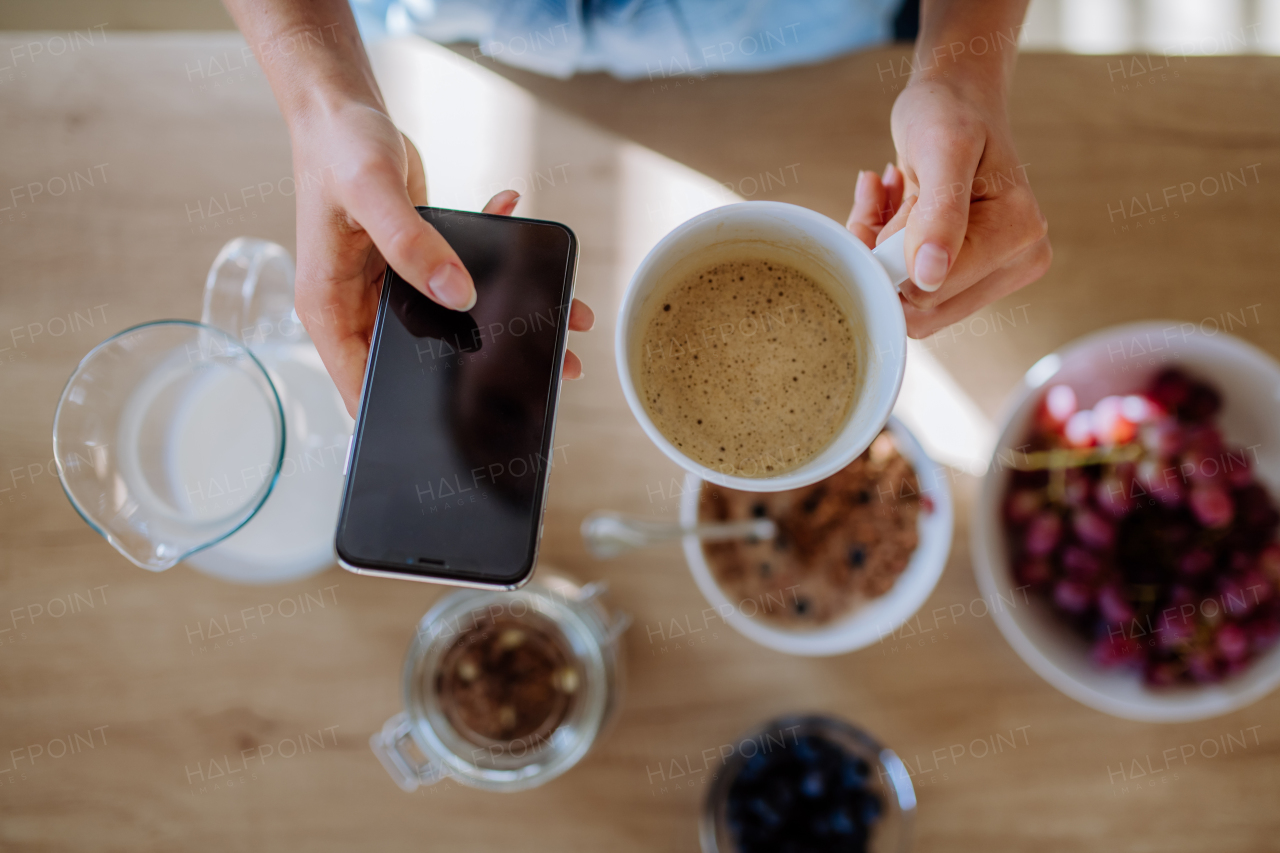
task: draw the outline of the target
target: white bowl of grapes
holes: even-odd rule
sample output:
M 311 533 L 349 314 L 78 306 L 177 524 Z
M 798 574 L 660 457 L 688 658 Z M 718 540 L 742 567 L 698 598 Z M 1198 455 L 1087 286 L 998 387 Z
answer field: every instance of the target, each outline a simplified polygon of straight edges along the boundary
M 1026 664 L 1063 693 L 1105 714 L 1151 722 L 1189 721 L 1226 714 L 1258 700 L 1280 684 L 1280 365 L 1269 355 L 1218 327 L 1159 320 L 1094 332 L 1037 362 L 1012 394 L 972 521 L 973 563 L 983 595 L 1028 603 L 992 611 L 998 627 Z

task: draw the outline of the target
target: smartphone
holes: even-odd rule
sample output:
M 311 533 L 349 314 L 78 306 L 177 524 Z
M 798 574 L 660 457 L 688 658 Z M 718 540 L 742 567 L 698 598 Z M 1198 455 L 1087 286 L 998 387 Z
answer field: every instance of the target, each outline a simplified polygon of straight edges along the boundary
M 417 210 L 453 248 L 473 278 L 478 298 L 472 310 L 460 313 L 437 305 L 388 268 L 383 284 L 355 429 L 347 458 L 346 478 L 335 543 L 340 565 L 355 573 L 484 588 L 516 589 L 530 578 L 537 560 L 550 465 L 566 453 L 554 443 L 554 425 L 578 255 L 577 239 L 568 227 L 554 222 L 424 207 Z

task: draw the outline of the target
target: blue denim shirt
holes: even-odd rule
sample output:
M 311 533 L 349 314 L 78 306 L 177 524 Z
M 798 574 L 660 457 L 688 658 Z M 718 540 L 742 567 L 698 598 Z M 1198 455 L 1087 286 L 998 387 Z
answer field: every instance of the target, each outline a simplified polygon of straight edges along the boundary
M 755 71 L 815 62 L 891 38 L 893 17 L 902 0 L 351 0 L 361 31 L 368 42 L 385 35 L 417 34 L 437 42 L 475 41 L 484 55 L 521 68 L 561 78 L 580 72 L 604 71 L 623 79 L 652 79 L 693 76 L 721 72 Z

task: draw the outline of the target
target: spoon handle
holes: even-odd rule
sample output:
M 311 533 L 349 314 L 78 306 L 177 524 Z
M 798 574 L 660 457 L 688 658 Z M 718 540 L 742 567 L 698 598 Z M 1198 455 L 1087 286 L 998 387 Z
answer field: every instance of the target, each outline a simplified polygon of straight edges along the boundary
M 777 534 L 774 522 L 768 519 L 755 519 L 730 522 L 702 524 L 688 527 L 676 522 L 659 521 L 606 511 L 597 511 L 587 516 L 582 523 L 581 532 L 587 549 L 599 559 L 617 556 L 629 550 L 663 542 L 689 535 L 693 535 L 704 541 L 713 541 L 754 537 L 763 540 L 771 539 Z

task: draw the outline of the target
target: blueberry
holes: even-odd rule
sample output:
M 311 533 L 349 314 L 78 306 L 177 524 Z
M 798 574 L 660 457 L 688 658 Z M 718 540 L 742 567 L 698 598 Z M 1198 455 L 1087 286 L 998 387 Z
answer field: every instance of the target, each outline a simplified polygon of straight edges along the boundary
M 791 810 L 795 797 L 795 779 L 774 778 L 768 792 L 768 798 L 772 806 L 782 813 Z
M 839 835 L 847 835 L 852 834 L 854 827 L 853 821 L 848 813 L 845 809 L 838 809 L 829 818 L 829 823 L 833 831 Z
M 807 797 L 816 799 L 822 796 L 826 791 L 826 786 L 823 775 L 820 771 L 814 770 L 805 775 L 801 783 L 801 791 Z
M 865 564 L 866 553 L 864 548 L 860 543 L 850 548 L 848 555 L 848 560 L 852 567 L 856 568 L 860 568 Z
M 753 781 L 760 776 L 762 772 L 766 767 L 768 763 L 765 754 L 757 753 L 748 760 L 739 775 L 737 779 L 747 782 Z
M 818 750 L 813 738 L 807 736 L 797 738 L 792 750 L 798 760 L 806 764 L 814 763 L 818 758 Z
M 866 761 L 860 758 L 851 758 L 844 761 L 841 768 L 841 777 L 844 787 L 851 789 L 861 789 L 865 787 L 869 771 L 869 767 Z
M 863 799 L 861 816 L 863 824 L 869 827 L 875 823 L 880 817 L 882 813 L 882 803 L 877 795 L 870 793 Z
M 757 815 L 766 826 L 771 827 L 775 827 L 782 823 L 782 817 L 763 799 L 758 797 L 751 800 L 750 805 L 751 810 Z

